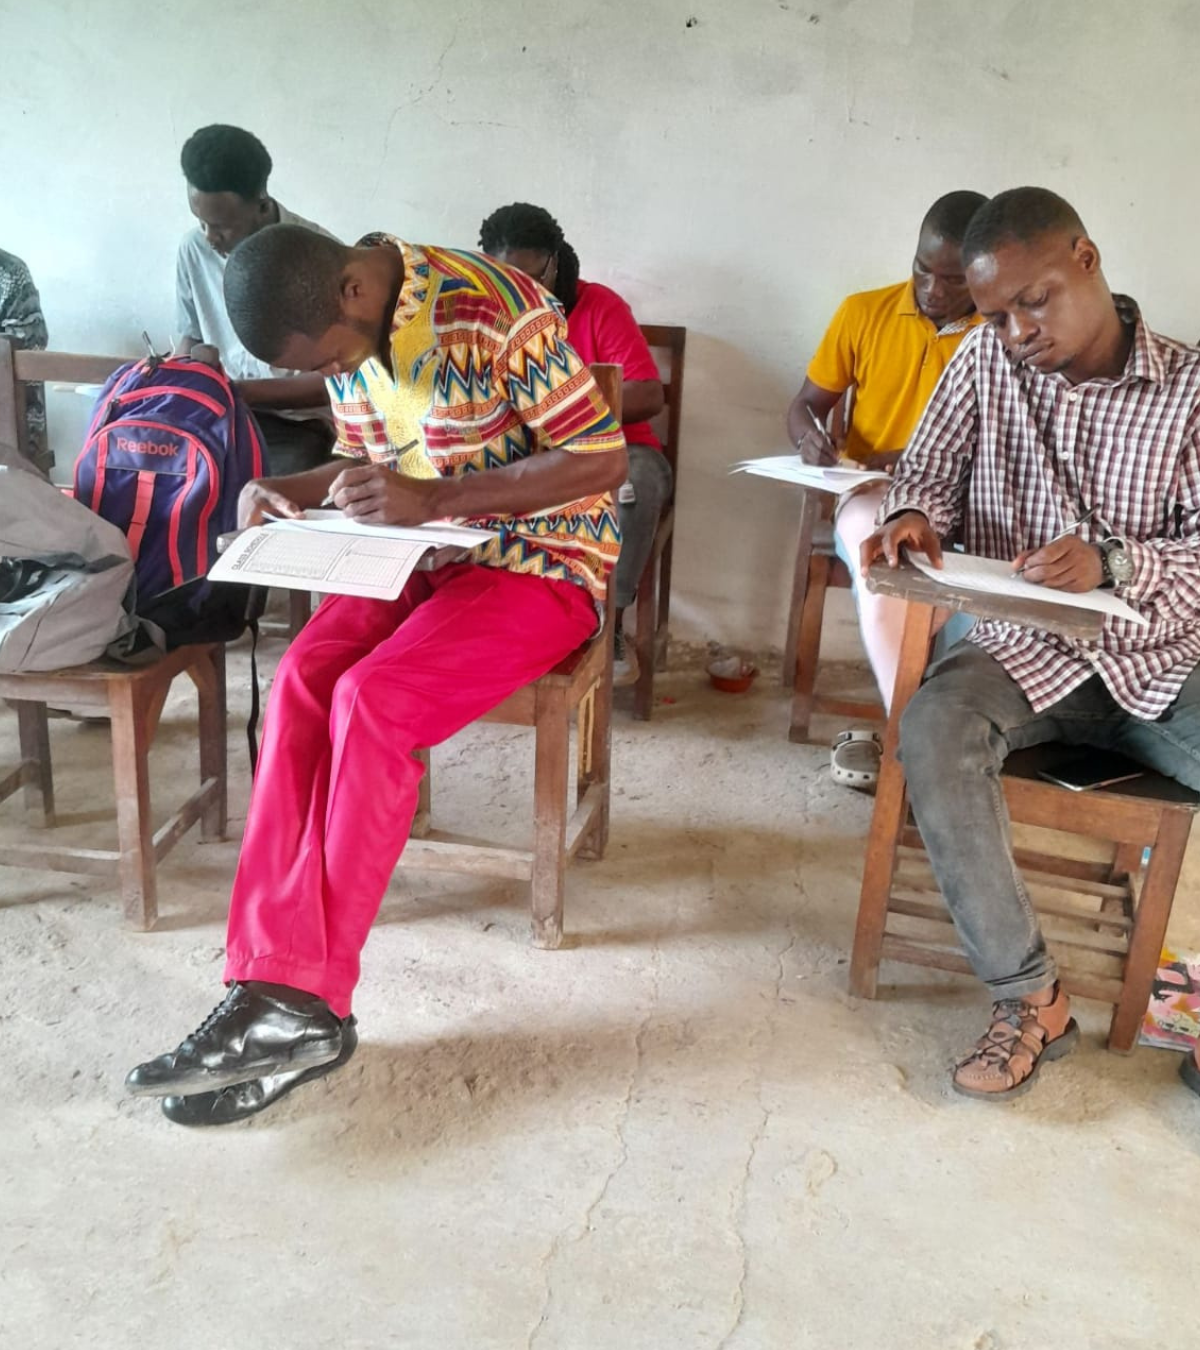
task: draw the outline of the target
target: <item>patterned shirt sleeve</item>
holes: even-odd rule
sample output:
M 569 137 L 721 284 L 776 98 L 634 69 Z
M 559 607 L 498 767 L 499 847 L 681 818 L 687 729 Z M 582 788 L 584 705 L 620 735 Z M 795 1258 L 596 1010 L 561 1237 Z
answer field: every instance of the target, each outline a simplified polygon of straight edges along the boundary
M 961 525 L 976 443 L 978 411 L 977 364 L 978 330 L 966 339 L 947 367 L 896 469 L 894 481 L 877 515 L 880 524 L 902 512 L 912 510 L 925 514 L 938 537 L 952 537 Z
M 4 258 L 0 270 L 0 334 L 24 349 L 43 350 L 47 347 L 48 336 L 39 296 L 31 275 L 25 264 L 11 255 L 0 255 Z
M 544 308 L 527 311 L 516 318 L 496 362 L 512 408 L 522 423 L 537 432 L 543 448 L 558 448 L 574 453 L 596 453 L 618 451 L 626 446 L 621 427 L 607 406 L 591 374 L 567 340 L 565 319 L 555 310 Z
M 1180 467 L 1177 499 L 1174 505 L 1175 526 L 1174 537 L 1161 537 L 1144 540 L 1126 539 L 1122 545 L 1134 562 L 1134 575 L 1130 582 L 1120 589 L 1120 594 L 1143 610 L 1152 609 L 1165 620 L 1200 624 L 1200 411 L 1199 407 L 1193 411 L 1192 426 Z

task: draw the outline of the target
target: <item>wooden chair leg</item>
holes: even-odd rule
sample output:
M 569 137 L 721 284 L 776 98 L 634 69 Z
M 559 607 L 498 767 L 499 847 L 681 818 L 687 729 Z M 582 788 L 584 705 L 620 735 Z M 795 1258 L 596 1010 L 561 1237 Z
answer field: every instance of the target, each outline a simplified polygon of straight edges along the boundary
M 561 946 L 566 862 L 565 843 L 567 812 L 567 786 L 569 755 L 569 720 L 565 697 L 560 690 L 539 692 L 535 737 L 535 811 L 532 886 L 532 933 L 534 946 L 552 949 Z
M 654 631 L 654 657 L 655 669 L 660 672 L 666 670 L 668 659 L 669 625 L 674 532 L 673 528 L 660 553 L 657 571 L 657 614 Z
M 587 834 L 581 842 L 576 857 L 587 860 L 600 860 L 603 856 L 608 843 L 611 799 L 611 767 L 612 687 L 610 681 L 604 680 L 592 692 L 590 714 L 585 716 L 586 700 L 580 705 L 579 728 L 579 768 L 577 782 L 577 801 L 581 801 L 590 789 L 599 788 L 602 794 L 600 807 Z
M 226 690 L 224 647 L 216 647 L 201 666 L 189 672 L 197 690 L 200 775 L 202 784 L 214 779 L 219 784 L 218 792 L 201 816 L 201 839 L 206 842 L 224 839 L 227 831 L 228 793 Z
M 311 616 L 312 608 L 312 597 L 310 592 L 301 590 L 288 590 L 289 615 L 288 622 L 288 634 L 289 640 L 295 638 Z
M 908 605 L 891 712 L 884 734 L 882 762 L 866 853 L 849 978 L 850 993 L 862 998 L 875 997 L 898 841 L 907 819 L 907 794 L 903 770 L 897 755 L 900 717 L 907 703 L 919 687 L 929 655 L 935 610 L 926 605 Z
M 413 751 L 413 757 L 423 765 L 424 769 L 418 787 L 418 808 L 409 834 L 414 838 L 423 838 L 427 836 L 431 827 L 431 752 L 427 747 Z
M 813 535 L 819 517 L 820 505 L 818 493 L 802 493 L 793 582 L 780 681 L 786 689 L 793 682 L 796 665 L 796 651 L 799 638 L 800 617 L 804 606 L 809 576 Z
M 1120 1000 L 1115 1007 L 1110 1025 L 1108 1048 L 1120 1054 L 1133 1051 L 1148 1003 L 1163 944 L 1192 823 L 1192 814 L 1185 809 L 1164 809 L 1139 896 L 1126 959 Z
M 656 561 L 652 554 L 641 576 L 636 599 L 636 648 L 639 667 L 638 678 L 634 687 L 633 712 L 636 719 L 645 721 L 651 719 L 653 708 L 657 637 L 655 622 L 657 579 Z
M 808 743 L 815 696 L 815 688 L 821 641 L 825 600 L 831 564 L 830 558 L 814 555 L 810 560 L 795 648 L 795 666 L 793 678 L 793 695 L 789 739 L 792 743 Z
M 1144 845 L 1125 843 L 1116 847 L 1110 873 L 1110 880 L 1116 882 L 1125 878 L 1134 877 L 1141 870 Z
M 47 828 L 54 827 L 56 818 L 46 704 L 25 700 L 12 700 L 11 704 L 17 712 L 20 751 L 23 764 L 24 786 L 24 802 L 27 813 L 39 812 L 41 825 Z
M 148 773 L 149 717 L 151 710 L 147 699 L 138 697 L 134 682 L 112 681 L 109 688 L 113 759 L 117 814 L 119 858 L 118 867 L 125 918 L 130 925 L 146 930 L 153 928 L 157 918 L 156 873 Z

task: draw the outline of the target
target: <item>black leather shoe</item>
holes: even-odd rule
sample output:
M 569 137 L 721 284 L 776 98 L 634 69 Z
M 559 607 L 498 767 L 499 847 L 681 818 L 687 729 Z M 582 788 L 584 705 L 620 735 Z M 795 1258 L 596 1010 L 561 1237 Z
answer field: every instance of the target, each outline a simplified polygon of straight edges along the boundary
M 342 1022 L 321 998 L 297 1004 L 249 990 L 245 985 L 234 983 L 222 1003 L 176 1049 L 135 1067 L 126 1078 L 126 1089 L 134 1095 L 181 1096 L 210 1092 L 286 1070 L 314 1067 L 336 1059 L 342 1048 Z
M 353 1056 L 358 1044 L 355 1018 L 351 1016 L 342 1022 L 342 1050 L 334 1061 L 306 1069 L 286 1071 L 226 1087 L 216 1092 L 206 1092 L 185 1096 L 175 1095 L 162 1098 L 162 1112 L 172 1122 L 191 1127 L 206 1127 L 230 1124 L 245 1119 L 270 1107 L 297 1087 L 326 1075 L 343 1066 Z

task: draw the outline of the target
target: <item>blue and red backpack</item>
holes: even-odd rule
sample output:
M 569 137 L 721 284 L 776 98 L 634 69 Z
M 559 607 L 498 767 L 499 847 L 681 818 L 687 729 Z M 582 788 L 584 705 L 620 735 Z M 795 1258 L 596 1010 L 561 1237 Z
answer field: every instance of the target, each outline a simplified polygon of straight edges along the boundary
M 250 618 L 247 588 L 208 582 L 207 571 L 217 557 L 217 537 L 237 527 L 237 502 L 244 484 L 263 473 L 261 439 L 252 415 L 223 373 L 197 361 L 153 357 L 123 366 L 112 375 L 99 396 L 84 446 L 75 465 L 75 497 L 126 534 L 135 564 L 138 615 L 162 627 L 169 649 L 188 642 L 227 641 L 240 635 Z

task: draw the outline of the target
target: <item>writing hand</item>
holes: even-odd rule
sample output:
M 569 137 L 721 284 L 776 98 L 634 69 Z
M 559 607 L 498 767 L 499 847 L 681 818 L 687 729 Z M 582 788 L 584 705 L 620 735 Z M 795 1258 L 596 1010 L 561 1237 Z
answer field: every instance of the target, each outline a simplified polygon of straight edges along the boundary
M 925 553 L 936 568 L 942 567 L 942 554 L 941 543 L 926 517 L 918 511 L 907 511 L 893 518 L 864 541 L 860 548 L 860 570 L 864 575 L 872 562 L 882 556 L 893 569 L 898 566 L 902 547 Z
M 1014 571 L 1021 568 L 1024 579 L 1034 584 L 1071 592 L 1084 592 L 1099 586 L 1104 578 L 1099 547 L 1072 534 L 1053 541 L 1039 549 L 1022 551 L 1013 561 Z
M 893 475 L 903 453 L 902 450 L 887 452 L 880 452 L 872 454 L 863 467 L 876 471 L 881 471 Z
M 382 467 L 371 465 L 358 465 L 342 471 L 332 483 L 329 495 L 347 517 L 363 523 L 414 526 L 439 518 L 447 512 L 438 508 L 437 499 L 444 482 L 439 479 L 414 479 Z

